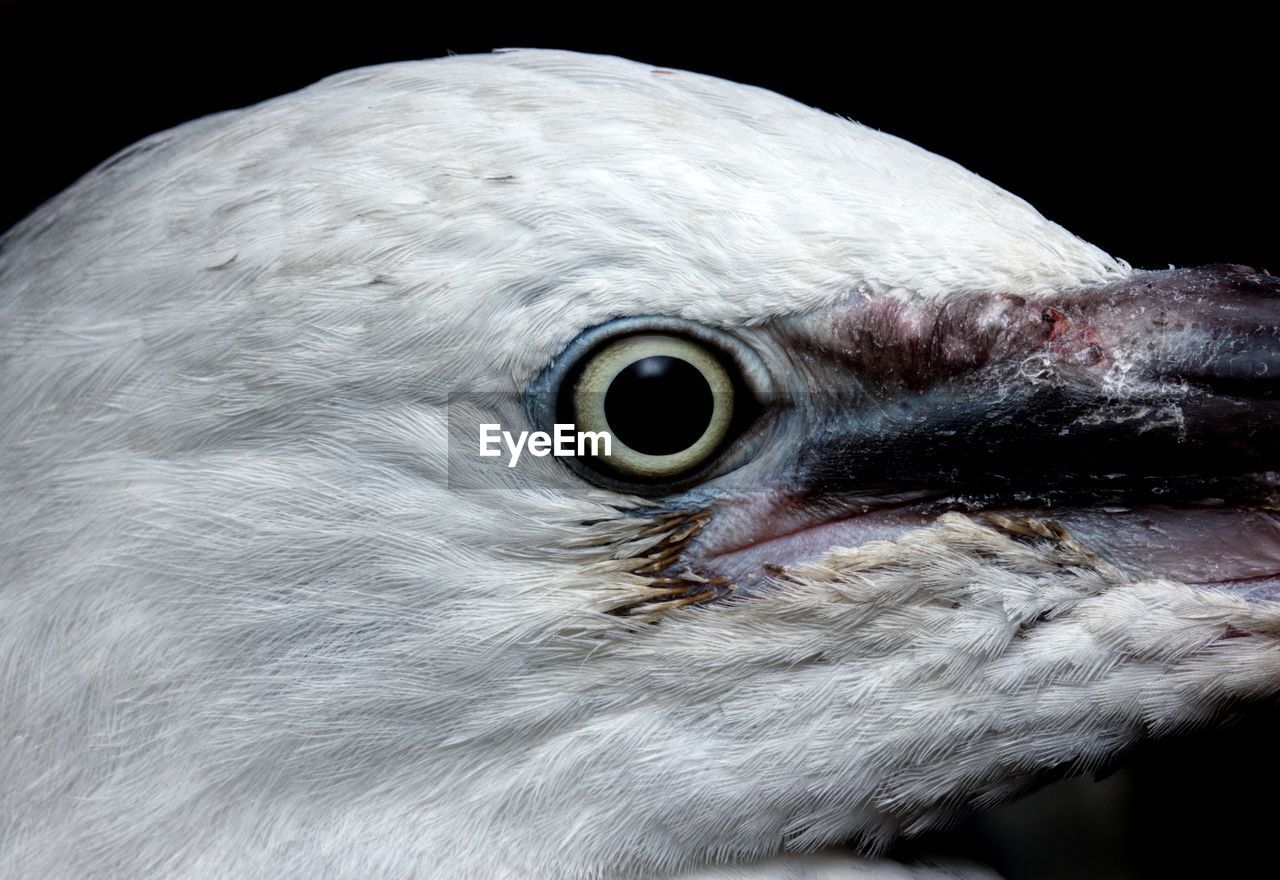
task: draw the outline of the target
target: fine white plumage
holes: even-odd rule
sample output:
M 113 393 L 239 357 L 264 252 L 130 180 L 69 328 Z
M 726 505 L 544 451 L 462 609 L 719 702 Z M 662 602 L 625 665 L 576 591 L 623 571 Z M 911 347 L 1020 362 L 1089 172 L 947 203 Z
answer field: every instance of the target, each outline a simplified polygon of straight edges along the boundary
M 1280 606 L 1271 597 L 1194 585 L 1275 575 L 1270 562 L 1209 578 L 1162 566 L 1148 538 L 1107 542 L 1118 527 L 1076 496 L 972 502 L 894 484 L 894 516 L 811 530 L 812 494 L 840 480 L 803 453 L 831 413 L 832 363 L 854 371 L 858 393 L 978 395 L 959 379 L 1015 354 L 988 390 L 1010 399 L 1096 374 L 1104 394 L 1063 425 L 1182 425 L 1199 438 L 1191 353 L 1215 365 L 1217 349 L 1165 334 L 1155 344 L 1093 316 L 1137 317 L 1130 289 L 1147 279 L 957 165 L 898 140 L 754 88 L 609 58 L 524 50 L 352 71 L 276 101 L 191 123 L 126 149 L 0 241 L 0 719 L 0 875 L 17 877 L 608 878 L 950 876 L 950 869 L 906 868 L 873 859 L 887 843 L 1020 793 L 1049 771 L 1097 767 L 1142 737 L 1213 717 L 1231 700 L 1272 694 L 1280 683 Z M 672 491 L 627 492 L 545 457 L 505 469 L 472 455 L 460 430 L 480 420 L 527 427 L 563 353 L 587 330 L 652 315 L 744 341 L 780 393 L 781 411 L 746 462 Z M 1216 515 L 1261 534 L 1258 554 L 1273 560 L 1274 523 L 1254 496 Z M 1186 282 L 1176 300 L 1274 283 L 1224 274 Z M 792 517 L 815 542 L 777 551 L 759 525 Z M 868 856 L 801 856 L 854 839 Z M 880 442 L 900 431 L 889 406 L 876 404 Z M 927 479 L 978 480 L 955 462 Z M 1113 297 L 1073 313 L 1062 296 Z M 884 347 L 874 369 L 860 363 L 867 340 Z M 832 460 L 857 461 L 863 446 L 844 444 Z

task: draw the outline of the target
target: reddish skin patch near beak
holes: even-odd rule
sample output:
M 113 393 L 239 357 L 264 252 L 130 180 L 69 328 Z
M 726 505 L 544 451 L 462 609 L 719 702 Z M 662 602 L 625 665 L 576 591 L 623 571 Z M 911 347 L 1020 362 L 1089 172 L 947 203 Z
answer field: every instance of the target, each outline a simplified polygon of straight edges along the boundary
M 785 340 L 808 356 L 836 361 L 870 391 L 883 394 L 919 391 L 1001 362 L 1014 364 L 1039 356 L 1052 363 L 1105 369 L 1110 363 L 1106 338 L 1096 325 L 1096 304 L 1064 301 L 1049 305 L 1012 294 L 967 294 L 941 302 L 906 301 L 888 295 L 858 300 L 833 313 L 825 327 L 806 325 Z

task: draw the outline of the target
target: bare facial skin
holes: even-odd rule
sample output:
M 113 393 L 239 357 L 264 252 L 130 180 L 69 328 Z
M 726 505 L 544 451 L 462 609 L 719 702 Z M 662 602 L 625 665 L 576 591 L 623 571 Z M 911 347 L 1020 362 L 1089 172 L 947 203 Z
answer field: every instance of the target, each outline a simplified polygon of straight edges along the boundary
M 831 546 L 903 535 L 945 509 L 1055 519 L 1125 571 L 1218 587 L 1261 599 L 1276 598 L 1280 534 L 1275 513 L 1275 375 L 1279 375 L 1276 278 L 1239 267 L 1140 273 L 1122 283 L 1034 301 L 1003 294 L 960 295 L 935 304 L 903 302 L 895 297 L 859 297 L 829 316 L 785 326 L 777 344 L 790 360 L 789 386 L 774 391 L 782 432 L 796 433 L 801 451 L 772 486 L 758 479 L 752 485 L 751 518 L 712 528 L 703 539 L 714 573 L 749 578 L 755 568 L 816 558 Z

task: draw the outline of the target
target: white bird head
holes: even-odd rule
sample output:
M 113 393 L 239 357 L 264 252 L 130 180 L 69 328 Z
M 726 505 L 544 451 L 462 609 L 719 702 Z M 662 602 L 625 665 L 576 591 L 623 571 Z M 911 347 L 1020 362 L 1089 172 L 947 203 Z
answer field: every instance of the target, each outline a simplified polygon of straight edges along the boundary
M 0 258 L 0 480 L 6 499 L 0 526 L 0 713 L 7 727 L 0 768 L 8 830 L 1 856 L 17 876 L 652 877 L 856 840 L 869 851 L 1021 792 L 1048 773 L 1098 768 L 1144 736 L 1199 722 L 1280 686 L 1280 538 L 1273 509 L 1280 280 L 1239 268 L 1135 272 L 959 166 L 903 142 L 757 89 L 615 59 L 530 50 L 351 71 L 293 95 L 156 135 L 112 159 L 7 235 Z M 597 427 L 603 414 L 621 446 L 610 458 L 480 457 L 477 426 L 546 431 L 558 420 Z

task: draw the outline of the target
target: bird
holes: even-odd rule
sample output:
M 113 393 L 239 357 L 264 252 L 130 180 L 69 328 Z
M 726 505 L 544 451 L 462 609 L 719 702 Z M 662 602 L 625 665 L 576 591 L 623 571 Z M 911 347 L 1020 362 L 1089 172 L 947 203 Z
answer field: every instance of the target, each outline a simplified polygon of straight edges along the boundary
M 1280 691 L 1280 532 L 1276 515 L 1275 378 L 1280 362 L 1280 278 L 1241 265 L 1134 270 L 963 167 L 892 136 L 758 88 L 616 58 L 552 50 L 522 50 L 381 65 L 335 75 L 299 92 L 160 132 L 115 155 L 0 238 L 0 718 L 0 874 L 52 878 L 915 878 L 989 876 L 979 865 L 891 861 L 888 847 L 1023 794 L 1047 778 L 1107 768 L 1143 740 L 1199 726 Z M 536 446 L 559 427 L 610 437 L 611 449 Z M 504 431 L 526 451 L 484 443 Z

